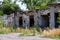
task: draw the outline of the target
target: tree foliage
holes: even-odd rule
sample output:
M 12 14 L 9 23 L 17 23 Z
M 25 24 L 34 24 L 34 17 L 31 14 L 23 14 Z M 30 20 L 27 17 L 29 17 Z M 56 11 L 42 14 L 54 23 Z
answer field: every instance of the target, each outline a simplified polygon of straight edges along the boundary
M 35 9 L 45 9 L 49 7 L 47 5 L 53 2 L 54 1 L 56 0 L 21 0 L 19 1 L 23 1 L 21 2 L 26 4 L 28 9 L 30 10 Z
M 13 3 L 12 0 L 3 0 L 2 5 L 2 10 L 4 14 L 8 14 L 8 15 L 12 13 L 13 12 L 18 11 L 20 9 L 18 5 L 16 4 L 17 0 L 13 0 L 15 1 Z
M 57 20 L 60 25 L 60 14 L 59 12 L 57 19 Z
M 0 11 L 0 15 L 3 15 L 3 11 L 1 9 Z

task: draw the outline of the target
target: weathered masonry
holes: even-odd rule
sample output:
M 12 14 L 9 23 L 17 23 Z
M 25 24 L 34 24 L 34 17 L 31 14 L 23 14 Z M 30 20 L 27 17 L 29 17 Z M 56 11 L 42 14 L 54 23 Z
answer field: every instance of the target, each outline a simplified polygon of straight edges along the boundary
M 58 14 L 60 12 L 58 12 L 60 9 L 60 4 L 58 3 L 59 4 L 55 3 L 53 4 L 49 4 L 50 8 L 46 10 L 42 10 L 32 11 L 33 10 L 29 11 L 23 12 L 19 14 L 19 26 L 28 27 L 36 26 L 43 27 L 44 27 L 57 28 L 58 26 L 57 20 Z
M 17 12 L 16 16 L 15 14 L 16 26 L 19 27 L 29 27 L 36 26 L 44 28 L 44 27 L 57 28 L 58 26 L 57 19 L 59 11 L 58 13 L 59 10 L 60 12 L 60 3 L 55 3 L 47 5 L 51 8 L 44 10 L 34 10 L 21 12 Z M 14 21 L 12 21 L 13 26 L 14 25 Z M 14 17 L 14 16 L 13 15 L 13 17 Z

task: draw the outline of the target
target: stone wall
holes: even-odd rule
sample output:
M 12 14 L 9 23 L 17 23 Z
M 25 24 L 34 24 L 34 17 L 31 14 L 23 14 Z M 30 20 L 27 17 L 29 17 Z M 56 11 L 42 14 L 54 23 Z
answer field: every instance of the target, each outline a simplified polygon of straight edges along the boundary
M 9 15 L 6 15 L 6 13 L 3 17 L 4 21 L 4 23 L 3 23 L 6 28 L 8 25 L 8 27 L 13 25 L 13 14 Z
M 34 17 L 34 26 L 36 26 L 40 27 L 44 25 L 46 24 L 44 23 L 48 22 L 44 20 L 42 16 L 42 15 L 46 15 L 44 16 L 48 15 L 48 13 L 50 13 L 49 20 L 49 24 L 50 28 L 54 28 L 55 24 L 55 23 L 54 19 L 55 21 L 54 13 L 56 9 L 53 7 L 52 6 L 49 10 L 45 10 L 41 11 L 43 10 L 38 10 L 37 12 L 35 11 L 31 12 L 33 11 L 26 13 L 28 12 L 24 13 L 23 12 L 21 13 L 17 12 L 17 15 L 16 13 L 15 18 L 16 26 L 19 27 L 19 17 L 22 17 L 22 21 L 23 25 L 21 26 L 25 27 L 29 27 L 30 25 L 30 18 L 29 20 L 30 15 L 33 15 Z M 13 27 L 14 25 L 14 14 L 10 14 L 12 15 L 4 15 L 4 26 L 8 26 L 10 23 Z M 30 14 L 29 15 L 29 13 L 30 13 Z M 48 12 L 47 12 L 47 11 L 48 11 Z

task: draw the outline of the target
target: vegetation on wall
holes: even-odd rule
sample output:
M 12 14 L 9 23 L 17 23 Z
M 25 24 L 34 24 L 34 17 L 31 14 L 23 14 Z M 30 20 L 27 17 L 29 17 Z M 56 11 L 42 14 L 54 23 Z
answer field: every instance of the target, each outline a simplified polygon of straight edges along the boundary
M 57 23 L 58 22 L 60 26 L 60 12 L 58 15 L 57 21 L 58 19 Z

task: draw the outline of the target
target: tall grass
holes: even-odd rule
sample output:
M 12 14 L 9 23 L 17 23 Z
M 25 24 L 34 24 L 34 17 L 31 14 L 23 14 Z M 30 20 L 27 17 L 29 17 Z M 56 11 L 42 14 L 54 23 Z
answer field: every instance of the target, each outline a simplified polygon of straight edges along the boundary
M 38 35 L 42 32 L 41 29 L 39 33 L 36 28 L 35 26 L 34 28 L 30 28 L 30 29 L 27 28 L 23 30 L 21 36 L 34 36 Z
M 0 28 L 3 27 L 3 19 L 4 18 L 0 17 Z
M 36 26 L 33 26 L 33 28 L 29 28 L 31 29 L 27 28 L 25 29 L 17 27 L 15 30 L 13 27 L 3 27 L 3 18 L 0 18 L 0 34 L 13 33 L 21 33 L 22 36 L 34 36 L 40 34 L 42 32 L 39 28 L 39 33 L 37 30 Z
M 44 37 L 56 38 L 60 38 L 60 28 L 56 29 L 51 29 L 53 30 L 49 29 L 50 30 L 44 30 L 43 33 Z

